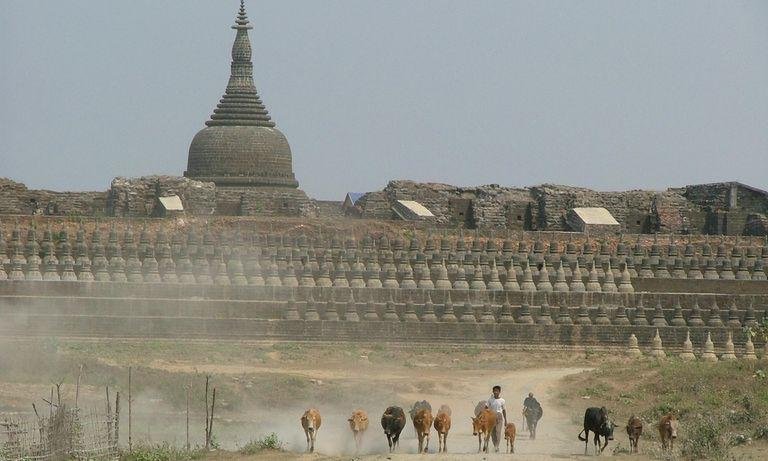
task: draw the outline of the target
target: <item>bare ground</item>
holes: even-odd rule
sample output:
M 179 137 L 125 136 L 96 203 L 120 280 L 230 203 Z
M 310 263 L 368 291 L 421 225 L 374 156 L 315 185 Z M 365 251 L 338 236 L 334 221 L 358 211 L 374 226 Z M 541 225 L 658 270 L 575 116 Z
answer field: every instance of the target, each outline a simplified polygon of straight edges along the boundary
M 80 397 L 83 406 L 103 407 L 104 384 L 122 393 L 125 404 L 128 365 L 134 368 L 134 399 L 132 437 L 134 445 L 167 442 L 182 447 L 185 439 L 185 386 L 191 385 L 190 441 L 193 446 L 202 444 L 202 384 L 207 373 L 219 391 L 214 431 L 223 451 L 212 453 L 205 459 L 269 460 L 273 459 L 305 461 L 359 459 L 369 460 L 414 458 L 417 444 L 412 426 L 405 427 L 398 452 L 390 456 L 378 419 L 389 404 L 407 408 L 416 400 L 427 399 L 435 409 L 446 403 L 453 409 L 453 425 L 448 441 L 449 455 L 440 455 L 441 459 L 498 459 L 509 456 L 524 460 L 572 459 L 584 457 L 584 443 L 577 440 L 585 407 L 606 404 L 621 411 L 616 399 L 627 382 L 647 383 L 656 379 L 657 367 L 647 364 L 642 375 L 632 375 L 637 364 L 617 356 L 568 352 L 510 350 L 497 347 L 420 345 L 412 347 L 363 344 L 319 344 L 290 343 L 86 341 L 64 340 L 38 342 L 34 340 L 0 343 L 0 418 L 3 413 L 29 414 L 32 402 L 48 395 L 52 382 L 64 382 L 64 398 L 71 400 L 79 364 L 86 365 Z M 477 439 L 472 436 L 470 417 L 477 401 L 488 397 L 493 384 L 502 385 L 510 420 L 519 428 L 514 454 L 477 454 Z M 304 409 L 316 406 L 324 416 L 315 454 L 305 454 L 305 440 L 298 420 Z M 533 391 L 545 409 L 536 440 L 530 440 L 522 424 L 521 403 L 526 394 Z M 652 437 L 640 444 L 644 454 L 631 456 L 612 450 L 629 445 L 621 427 L 616 428 L 616 440 L 610 443 L 603 456 L 635 460 L 658 459 L 659 452 Z M 357 407 L 368 411 L 371 423 L 361 453 L 356 456 L 346 418 Z M 241 455 L 237 448 L 273 432 L 283 443 L 286 451 Z M 740 448 L 736 453 L 743 459 L 760 459 L 765 443 Z M 596 378 L 607 385 L 601 397 L 584 393 Z M 121 424 L 121 442 L 127 443 L 127 417 L 124 405 Z M 644 395 L 656 405 L 663 398 L 646 391 Z M 436 434 L 432 431 L 431 454 L 438 448 Z M 722 383 L 737 389 L 744 387 L 726 380 Z M 625 414 L 615 421 L 623 426 Z

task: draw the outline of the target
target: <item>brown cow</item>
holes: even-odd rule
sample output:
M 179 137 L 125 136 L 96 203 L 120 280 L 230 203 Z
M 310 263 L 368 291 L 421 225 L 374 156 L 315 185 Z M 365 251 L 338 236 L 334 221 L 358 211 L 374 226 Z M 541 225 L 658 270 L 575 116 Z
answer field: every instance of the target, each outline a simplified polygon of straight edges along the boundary
M 434 421 L 434 427 L 438 434 L 438 441 L 439 445 L 438 452 L 447 452 L 447 436 L 451 426 L 451 411 L 450 407 L 446 405 L 442 405 L 438 411 Z
M 304 430 L 307 441 L 307 449 L 310 453 L 314 451 L 314 446 L 317 432 L 321 425 L 321 417 L 319 411 L 313 408 L 310 408 L 304 412 L 301 418 L 301 423 Z
M 627 433 L 629 438 L 630 446 L 630 453 L 638 453 L 638 445 L 639 439 L 642 434 L 643 428 L 643 423 L 640 419 L 633 415 L 629 419 L 626 428 Z
M 363 410 L 358 410 L 360 409 L 354 411 L 348 420 L 351 431 L 352 430 L 356 448 L 356 454 L 361 449 L 363 435 L 369 425 L 368 414 Z
M 419 449 L 418 450 L 419 453 L 428 453 L 428 447 L 431 427 L 433 422 L 433 417 L 430 408 L 423 407 L 425 408 L 416 409 L 412 414 L 412 419 L 414 427 L 418 440 Z
M 476 404 L 474 412 L 475 416 L 479 416 L 482 411 L 489 408 L 487 400 L 481 400 Z
M 473 425 L 473 435 L 478 437 L 478 452 L 482 452 L 489 453 L 489 440 L 493 431 L 495 430 L 496 422 L 496 414 L 488 408 L 481 411 L 477 417 L 473 417 L 471 418 Z M 484 435 L 484 445 L 482 439 Z
M 678 421 L 675 415 L 671 413 L 661 417 L 658 426 L 663 449 L 673 449 L 674 440 L 677 438 Z
M 505 428 L 504 434 L 507 445 L 507 453 L 514 453 L 514 445 L 516 434 L 516 426 L 512 423 L 508 423 Z

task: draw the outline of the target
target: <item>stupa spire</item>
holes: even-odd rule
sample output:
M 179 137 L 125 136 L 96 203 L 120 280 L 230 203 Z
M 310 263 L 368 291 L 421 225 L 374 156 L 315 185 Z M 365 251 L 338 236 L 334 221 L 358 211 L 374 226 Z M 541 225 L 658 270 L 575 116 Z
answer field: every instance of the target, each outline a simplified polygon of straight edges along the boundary
M 284 134 L 275 126 L 254 85 L 251 43 L 247 33 L 251 26 L 246 12 L 245 3 L 241 1 L 234 23 L 235 36 L 231 51 L 231 73 L 225 92 L 203 129 L 197 133 L 190 144 L 187 167 L 184 176 L 197 180 L 214 182 L 217 187 L 278 187 L 295 189 L 299 186 L 292 169 L 292 155 L 289 144 Z M 293 195 L 296 199 L 263 199 L 261 195 L 256 198 L 242 199 L 240 205 L 241 209 L 274 209 L 286 214 L 298 213 L 301 207 L 293 205 L 308 200 L 304 192 L 296 191 Z
M 245 1 L 241 0 L 238 15 L 236 22 L 236 25 L 232 26 L 233 29 L 252 29 L 252 26 L 247 25 L 249 24 L 245 8 Z
M 248 34 L 248 30 L 252 29 L 245 8 L 244 0 L 241 0 L 240 8 L 235 23 L 231 28 L 236 30 L 236 34 L 232 49 L 231 73 L 225 93 L 210 118 L 206 123 L 207 126 L 252 126 L 275 127 L 275 123 L 271 119 L 267 110 L 259 95 L 254 83 L 253 76 L 252 49 Z

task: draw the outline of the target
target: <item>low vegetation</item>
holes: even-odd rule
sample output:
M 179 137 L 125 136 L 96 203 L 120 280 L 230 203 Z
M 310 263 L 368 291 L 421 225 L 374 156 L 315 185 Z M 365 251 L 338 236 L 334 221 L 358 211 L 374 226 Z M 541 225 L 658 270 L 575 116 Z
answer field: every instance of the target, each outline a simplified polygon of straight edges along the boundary
M 239 453 L 246 455 L 251 455 L 260 453 L 266 450 L 277 451 L 283 451 L 284 447 L 284 443 L 278 438 L 277 434 L 272 433 L 259 439 L 253 440 L 249 442 L 239 449 Z
M 71 401 L 79 368 L 83 366 L 83 386 L 79 396 L 82 406 L 103 405 L 104 386 L 120 391 L 125 405 L 128 366 L 132 366 L 134 401 L 134 451 L 121 457 L 127 461 L 153 461 L 243 459 L 252 456 L 290 458 L 294 455 L 285 450 L 293 444 L 270 433 L 238 447 L 232 440 L 247 440 L 254 435 L 242 436 L 242 427 L 259 427 L 258 418 L 266 418 L 265 410 L 289 395 L 292 400 L 332 406 L 340 402 L 350 408 L 372 401 L 397 401 L 398 396 L 410 394 L 428 395 L 445 392 L 438 370 L 523 369 L 579 366 L 596 369 L 567 377 L 558 393 L 559 405 L 569 410 L 568 422 L 580 427 L 586 406 L 607 406 L 617 424 L 617 439 L 608 448 L 621 457 L 628 451 L 623 427 L 631 413 L 642 417 L 646 428 L 639 447 L 645 456 L 671 458 L 662 452 L 655 425 L 661 415 L 674 411 L 680 419 L 680 436 L 671 457 L 677 459 L 726 459 L 754 448 L 768 449 L 768 361 L 722 361 L 717 363 L 685 362 L 678 360 L 632 359 L 591 350 L 587 358 L 584 353 L 565 352 L 559 353 L 491 350 L 473 345 L 442 345 L 408 348 L 366 344 L 311 345 L 300 343 L 251 344 L 190 342 L 182 345 L 160 341 L 84 341 L 49 339 L 1 344 L 14 354 L 0 354 L 0 366 L 5 394 L 3 411 L 23 411 L 50 392 L 51 383 L 61 383 Z M 217 393 L 215 431 L 230 451 L 184 450 L 168 444 L 136 445 L 139 440 L 177 440 L 182 433 L 188 387 L 191 398 L 192 437 L 199 434 L 205 374 L 212 374 Z M 371 378 L 347 374 L 350 368 L 370 373 L 388 371 L 395 377 L 384 386 L 371 386 Z M 768 330 L 755 330 L 755 338 Z M 159 413 L 166 419 L 155 421 Z
M 687 362 L 676 359 L 659 360 L 643 359 L 601 365 L 595 370 L 566 378 L 560 397 L 562 405 L 571 407 L 575 419 L 580 419 L 580 413 L 588 406 L 604 406 L 608 408 L 621 433 L 630 415 L 638 415 L 646 423 L 641 445 L 646 453 L 660 453 L 659 439 L 656 424 L 661 416 L 671 412 L 676 413 L 680 421 L 679 437 L 674 454 L 685 459 L 729 459 L 736 447 L 762 443 L 768 449 L 768 382 L 765 372 L 768 368 L 768 361 L 723 361 L 715 363 Z M 573 404 L 583 402 L 580 407 Z
M 178 461 L 195 460 L 204 458 L 207 453 L 203 450 L 198 448 L 189 450 L 175 447 L 167 443 L 155 445 L 145 445 L 134 447 L 132 451 L 121 454 L 120 461 Z

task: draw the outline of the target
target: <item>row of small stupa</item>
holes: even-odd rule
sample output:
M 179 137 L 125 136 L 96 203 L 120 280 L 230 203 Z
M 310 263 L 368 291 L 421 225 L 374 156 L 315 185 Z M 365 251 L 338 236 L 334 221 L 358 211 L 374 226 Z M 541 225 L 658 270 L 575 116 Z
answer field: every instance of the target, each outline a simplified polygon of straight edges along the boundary
M 4 248 L 11 250 L 16 246 L 37 245 L 42 248 L 51 243 L 58 245 L 68 241 L 72 246 L 105 244 L 104 246 L 134 243 L 140 246 L 145 245 L 197 245 L 233 247 L 257 247 L 274 249 L 309 250 L 358 251 L 366 253 L 380 251 L 423 253 L 427 256 L 437 255 L 447 258 L 452 252 L 461 258 L 466 254 L 475 255 L 522 256 L 534 255 L 536 264 L 546 260 L 551 266 L 562 254 L 588 257 L 590 261 L 596 258 L 601 261 L 612 256 L 630 256 L 639 264 L 643 257 L 649 257 L 655 266 L 659 257 L 672 261 L 679 257 L 685 258 L 714 259 L 720 264 L 726 259 L 731 259 L 733 266 L 737 266 L 740 259 L 745 258 L 752 263 L 758 258 L 768 262 L 768 244 L 731 244 L 721 239 L 717 245 L 711 245 L 708 238 L 702 243 L 679 242 L 671 235 L 667 244 L 659 243 L 656 239 L 648 245 L 639 240 L 632 244 L 619 237 L 619 241 L 611 243 L 608 239 L 598 241 L 587 239 L 580 245 L 570 239 L 564 243 L 554 239 L 547 241 L 539 236 L 532 242 L 525 239 L 499 239 L 475 237 L 468 239 L 463 236 L 456 237 L 398 238 L 378 237 L 368 234 L 359 239 L 319 233 L 312 235 L 251 234 L 246 236 L 242 231 L 226 232 L 218 236 L 208 227 L 188 227 L 186 231 L 166 232 L 161 229 L 152 235 L 145 226 L 137 233 L 129 226 L 121 234 L 114 225 L 106 232 L 96 228 L 88 232 L 82 224 L 73 239 L 65 229 L 56 231 L 49 226 L 41 231 L 34 226 L 23 230 L 17 223 L 8 237 L 0 222 L 0 254 Z
M 517 290 L 515 280 L 522 291 L 616 291 L 632 291 L 625 278 L 660 278 L 766 280 L 767 248 L 750 247 L 743 252 L 735 245 L 728 256 L 721 244 L 716 254 L 704 259 L 709 252 L 707 243 L 697 253 L 689 243 L 680 257 L 674 244 L 668 245 L 665 252 L 660 251 L 663 246 L 654 243 L 650 248 L 635 246 L 631 255 L 629 246 L 620 244 L 613 253 L 605 243 L 596 254 L 589 243 L 577 254 L 575 244 L 567 243 L 564 253 L 551 252 L 557 243 L 553 241 L 549 252 L 544 253 L 542 240 L 535 241 L 532 252 L 522 240 L 512 252 L 513 242 L 507 239 L 499 249 L 494 240 L 483 241 L 476 239 L 468 246 L 464 240 L 452 241 L 429 239 L 423 247 L 417 239 L 411 239 L 407 248 L 403 240 L 374 239 L 368 236 L 358 241 L 335 238 L 310 240 L 304 235 L 287 242 L 275 235 L 255 236 L 247 244 L 239 234 L 219 239 L 209 232 L 204 232 L 201 239 L 193 229 L 185 234 L 175 233 L 170 239 L 161 231 L 152 240 L 145 228 L 137 240 L 129 229 L 120 239 L 113 227 L 105 241 L 101 232 L 92 232 L 88 240 L 82 227 L 72 243 L 66 231 L 55 233 L 48 228 L 38 240 L 36 229 L 29 229 L 24 240 L 22 231 L 16 226 L 8 242 L 0 235 L 0 261 L 7 273 L 16 272 L 12 278 L 19 278 L 19 271 L 24 272 L 24 278 L 35 279 L 38 273 L 63 276 L 68 273 L 67 260 L 73 259 L 72 268 L 78 279 L 88 279 L 89 269 L 98 280 L 106 280 L 105 272 L 118 281 L 123 279 L 121 272 L 131 271 L 133 281 L 139 281 L 136 274 L 148 275 L 155 282 L 153 267 L 157 263 L 161 281 L 172 281 L 174 271 L 179 278 L 186 273 L 184 267 L 195 262 L 189 271 L 197 276 L 214 270 L 204 265 L 214 266 L 224 261 L 231 276 L 239 263 L 243 265 L 243 274 L 258 281 L 257 272 L 266 275 L 275 264 L 283 285 L 291 285 L 290 275 L 305 279 L 303 283 L 310 283 L 306 275 L 311 272 L 315 285 L 354 283 L 361 277 L 365 286 L 404 284 L 409 289 L 414 282 L 419 288 L 429 288 L 431 283 L 447 289 L 446 279 L 453 288 L 464 289 L 466 284 L 477 289 L 500 289 Z M 590 279 L 585 285 L 579 278 Z M 443 267 L 448 275 L 442 278 Z
M 758 360 L 757 356 L 755 346 L 750 336 L 747 336 L 741 355 L 737 356 L 732 334 L 729 330 L 724 346 L 722 354 L 718 357 L 709 331 L 698 355 L 694 351 L 694 347 L 690 337 L 690 332 L 688 332 L 682 346 L 682 350 L 679 354 L 680 358 L 687 361 L 692 361 L 698 359 L 703 361 L 714 362 L 721 360 L 735 360 L 738 358 L 745 360 Z M 664 350 L 662 341 L 658 329 L 652 341 L 651 348 L 647 355 L 658 358 L 666 358 L 667 354 Z M 644 354 L 639 347 L 637 337 L 633 333 L 629 339 L 626 354 L 631 357 L 639 357 Z M 768 359 L 768 344 L 766 342 L 762 356 L 763 359 Z
M 577 294 L 551 294 L 552 306 L 548 293 L 537 294 L 538 300 L 531 294 L 525 295 L 513 305 L 510 294 L 494 299 L 477 295 L 466 297 L 464 302 L 454 305 L 450 290 L 439 292 L 425 291 L 422 300 L 414 300 L 414 296 L 406 294 L 397 303 L 391 290 L 382 310 L 375 296 L 366 296 L 363 290 L 356 295 L 353 289 L 339 289 L 323 295 L 326 300 L 316 301 L 312 292 L 308 292 L 303 301 L 297 302 L 293 294 L 285 306 L 281 308 L 283 318 L 291 320 L 314 320 L 381 321 L 385 320 L 398 321 L 537 324 L 544 325 L 579 325 L 657 327 L 699 327 L 739 329 L 746 326 L 757 326 L 766 315 L 766 306 L 756 307 L 752 298 L 745 307 L 737 307 L 736 298 L 732 298 L 730 306 L 726 309 L 720 309 L 714 297 L 706 310 L 702 309 L 695 298 L 691 308 L 684 310 L 677 296 L 673 308 L 665 310 L 662 306 L 662 297 L 658 295 L 655 307 L 650 309 L 644 307 L 642 295 L 620 295 L 606 293 L 578 294 L 579 299 L 573 299 Z M 634 307 L 629 307 L 630 297 L 634 298 Z

